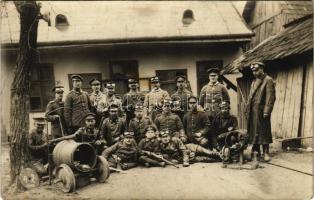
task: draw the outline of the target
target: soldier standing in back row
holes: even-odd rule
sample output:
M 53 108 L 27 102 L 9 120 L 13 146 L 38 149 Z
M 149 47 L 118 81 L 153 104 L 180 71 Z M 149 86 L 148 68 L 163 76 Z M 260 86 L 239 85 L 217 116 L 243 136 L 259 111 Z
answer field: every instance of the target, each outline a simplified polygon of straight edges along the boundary
M 177 87 L 177 91 L 173 94 L 171 96 L 172 101 L 179 101 L 179 107 L 178 105 L 179 111 L 178 109 L 174 110 L 175 113 L 179 115 L 180 119 L 183 120 L 183 117 L 186 112 L 187 112 L 188 108 L 188 99 L 192 94 L 193 93 L 186 89 L 186 78 L 183 76 L 178 76 L 176 79 Z
M 91 111 L 96 114 L 96 127 L 99 127 L 99 125 L 102 115 L 102 110 L 100 109 L 99 102 L 104 101 L 106 100 L 107 96 L 101 92 L 101 81 L 97 79 L 93 79 L 89 82 L 90 84 L 92 89 L 92 93 L 89 94 L 90 101 L 91 103 L 92 109 Z
M 73 88 L 66 97 L 65 102 L 65 108 L 64 113 L 67 129 L 68 127 L 68 134 L 72 134 L 73 133 L 84 124 L 84 116 L 89 113 L 90 113 L 91 105 L 89 97 L 87 92 L 86 92 L 81 89 L 82 85 L 83 79 L 80 75 L 72 75 L 71 77 L 73 85 Z
M 158 105 L 162 103 L 165 98 L 169 98 L 170 97 L 167 91 L 161 89 L 160 87 L 159 76 L 158 78 L 157 76 L 150 79 L 152 87 L 152 89 L 145 97 L 144 106 L 148 108 L 148 114 L 152 116 L 154 116 L 154 111 Z M 154 119 L 154 117 L 150 117 L 152 118 L 153 121 Z
M 125 110 L 126 116 L 126 123 L 129 124 L 129 121 L 133 118 L 135 117 L 134 112 L 136 104 L 141 103 L 145 102 L 144 101 L 145 96 L 138 90 L 138 84 L 137 80 L 133 79 L 130 79 L 128 80 L 130 91 L 123 96 L 122 105 L 124 112 Z
M 220 111 L 220 109 L 219 104 L 223 101 L 225 101 L 230 102 L 230 98 L 227 90 L 224 85 L 218 82 L 219 73 L 219 69 L 215 68 L 210 68 L 207 72 L 209 76 L 209 83 L 203 87 L 200 93 L 199 101 L 201 106 L 205 109 L 208 114 L 210 119 L 212 120 Z
M 45 114 L 47 121 L 51 122 L 51 134 L 53 138 L 63 137 L 65 129 L 64 109 L 64 103 L 62 100 L 64 91 L 64 87 L 62 86 L 57 86 L 52 89 L 52 90 L 55 94 L 55 99 L 47 104 L 47 106 Z

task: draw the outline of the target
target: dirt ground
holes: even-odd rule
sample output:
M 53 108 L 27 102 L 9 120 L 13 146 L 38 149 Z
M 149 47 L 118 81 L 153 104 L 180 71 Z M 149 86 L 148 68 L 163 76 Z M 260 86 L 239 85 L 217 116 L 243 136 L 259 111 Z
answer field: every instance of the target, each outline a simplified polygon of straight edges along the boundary
M 20 193 L 10 197 L 6 193 L 8 187 L 9 175 L 9 167 L 8 146 L 2 146 L 1 157 L 2 166 L 1 171 L 2 175 L 1 182 L 2 186 L 1 191 L 3 199 L 108 199 L 286 199 L 310 199 L 313 195 L 313 176 L 267 164 L 261 163 L 264 168 L 253 170 L 243 170 L 227 169 L 221 168 L 221 163 L 200 163 L 191 165 L 190 167 L 177 169 L 173 167 L 169 166 L 165 168 L 146 168 L 140 167 L 129 170 L 125 174 L 112 173 L 106 183 L 98 183 L 94 182 L 89 185 L 79 189 L 74 193 L 70 194 L 66 194 L 58 190 L 54 186 L 42 185 L 41 187 Z M 273 161 L 289 167 L 299 167 L 299 169 L 306 172 L 313 173 L 312 168 L 312 153 L 286 152 L 274 155 Z

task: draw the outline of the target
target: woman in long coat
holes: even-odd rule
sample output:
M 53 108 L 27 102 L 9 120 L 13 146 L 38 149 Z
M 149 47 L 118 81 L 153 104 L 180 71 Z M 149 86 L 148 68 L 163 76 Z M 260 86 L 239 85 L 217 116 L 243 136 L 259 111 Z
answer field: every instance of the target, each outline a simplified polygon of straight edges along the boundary
M 271 77 L 264 73 L 264 64 L 259 62 L 251 64 L 251 68 L 255 77 L 254 81 L 252 83 L 248 99 L 247 106 L 247 116 L 248 126 L 247 124 L 249 138 L 249 142 L 254 145 L 254 150 L 260 152 L 260 144 L 263 148 L 263 157 L 265 161 L 270 161 L 269 152 L 269 144 L 272 143 L 271 122 L 271 114 L 276 99 L 275 94 L 275 85 L 273 80 Z

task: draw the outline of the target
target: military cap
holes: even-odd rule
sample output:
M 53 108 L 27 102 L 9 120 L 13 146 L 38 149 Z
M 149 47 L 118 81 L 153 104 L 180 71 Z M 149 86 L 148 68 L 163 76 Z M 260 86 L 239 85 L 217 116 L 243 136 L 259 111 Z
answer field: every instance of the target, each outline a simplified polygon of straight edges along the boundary
M 156 76 L 154 77 L 153 77 L 150 79 L 151 83 L 157 83 L 161 80 L 158 79 L 160 78 Z
M 193 95 L 188 97 L 188 101 L 191 99 L 196 99 L 194 100 L 198 101 L 198 98 L 195 96 Z
M 154 132 L 157 131 L 156 127 L 151 125 L 150 125 L 145 128 L 145 132 L 150 131 L 148 130 L 153 130 Z
M 183 81 L 186 81 L 186 77 L 182 75 L 178 75 L 176 78 L 176 83 L 180 77 L 181 78 L 185 80 Z
M 81 79 L 79 80 L 83 81 L 83 77 L 79 75 L 75 74 L 71 76 L 71 80 L 76 79 Z
M 91 112 L 90 112 L 86 114 L 84 118 L 86 119 L 84 120 L 89 119 L 95 119 L 96 116 L 97 115 Z
M 169 103 L 170 105 L 172 102 L 172 100 L 170 98 L 166 98 L 163 100 L 163 104 Z
M 58 86 L 53 87 L 52 92 L 62 92 L 60 91 L 64 92 L 64 87 L 60 85 L 56 85 Z
M 143 103 L 137 103 L 135 106 L 135 110 L 143 110 L 144 108 L 144 107 Z
M 163 137 L 170 136 L 170 132 L 169 129 L 164 129 L 160 131 L 160 136 Z
M 134 135 L 134 132 L 132 131 L 125 131 L 123 135 L 125 136 L 123 137 L 132 137 L 133 139 Z
M 118 110 L 119 109 L 119 105 L 115 102 L 114 102 L 109 106 L 109 110 Z
M 229 102 L 225 101 L 223 101 L 219 104 L 220 108 L 226 108 L 230 109 L 230 105 Z
M 106 83 L 106 88 L 115 88 L 115 83 L 111 82 L 107 82 L 109 83 Z
M 33 119 L 37 126 L 38 125 L 45 125 L 45 118 L 43 117 L 37 117 L 33 118 Z
M 214 73 L 219 74 L 220 70 L 217 68 L 209 68 L 207 71 L 208 74 Z
M 254 70 L 260 67 L 264 68 L 265 66 L 265 64 L 261 62 L 253 62 L 250 66 L 251 70 Z
M 128 79 L 128 83 L 130 84 L 137 83 L 139 82 L 135 79 Z
M 101 81 L 99 79 L 95 78 L 91 80 L 90 80 L 89 84 L 92 85 L 97 84 L 101 84 Z

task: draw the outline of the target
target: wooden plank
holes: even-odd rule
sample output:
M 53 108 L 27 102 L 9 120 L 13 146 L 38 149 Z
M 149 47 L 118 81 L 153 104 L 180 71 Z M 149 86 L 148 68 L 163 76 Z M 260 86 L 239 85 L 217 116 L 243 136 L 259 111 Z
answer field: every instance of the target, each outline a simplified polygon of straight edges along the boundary
M 276 75 L 275 81 L 276 87 L 275 85 L 276 93 L 276 102 L 275 102 L 271 118 L 272 129 L 272 133 L 274 137 L 278 138 L 279 137 L 278 133 L 279 113 L 279 108 L 281 104 L 280 91 L 281 91 L 280 88 L 282 84 L 283 79 L 282 78 L 282 73 L 280 72 Z
M 289 121 L 288 122 L 289 105 L 290 107 L 291 93 L 292 83 L 293 73 L 291 73 L 291 69 L 288 69 L 287 72 L 287 79 L 286 90 L 285 99 L 283 103 L 284 103 L 283 112 L 283 120 L 282 127 L 281 129 L 283 138 L 287 138 L 287 129 Z
M 276 128 L 275 128 L 277 136 L 279 137 L 283 137 L 283 133 L 282 129 L 283 125 L 283 121 L 284 105 L 286 92 L 287 76 L 287 72 L 285 71 L 281 71 L 278 75 L 278 79 L 277 77 L 278 83 L 277 82 L 276 85 L 278 93 L 276 96 L 278 96 L 278 97 L 275 104 L 277 109 L 276 110 L 277 115 L 275 121 L 277 122 L 273 123 Z
M 305 118 L 304 129 L 303 136 L 311 136 L 313 133 L 313 109 L 313 60 L 311 64 L 310 62 L 307 66 L 306 70 L 307 80 L 306 78 L 307 89 L 304 95 L 306 95 Z M 302 145 L 306 147 L 311 147 L 312 145 L 313 140 L 311 139 L 307 139 L 302 141 Z
M 298 137 L 299 130 L 299 126 L 301 122 L 301 105 L 302 93 L 303 75 L 304 69 L 302 65 L 300 65 L 296 67 L 298 68 L 296 75 L 297 80 L 293 83 L 295 83 L 295 91 L 294 89 L 295 94 L 294 111 L 293 115 L 292 128 L 291 132 L 292 130 L 293 137 Z

